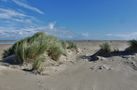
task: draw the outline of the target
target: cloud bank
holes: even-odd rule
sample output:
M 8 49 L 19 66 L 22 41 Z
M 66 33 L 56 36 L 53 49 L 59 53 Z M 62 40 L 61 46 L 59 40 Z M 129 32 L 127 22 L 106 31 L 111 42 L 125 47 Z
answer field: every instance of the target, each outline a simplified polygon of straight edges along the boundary
M 4 27 L 0 27 L 0 38 L 3 39 L 7 39 L 11 38 L 15 40 L 17 40 L 25 37 L 30 36 L 37 32 L 44 32 L 49 35 L 53 35 L 62 39 L 70 39 L 74 38 L 76 34 L 73 32 L 68 31 L 63 28 L 59 27 L 56 26 L 54 22 L 52 24 L 52 22 L 50 23 L 46 26 L 31 27 L 27 28 L 18 29 L 14 28 L 8 28 L 8 29 Z
M 125 40 L 137 39 L 137 32 L 129 32 L 125 33 L 116 33 L 110 34 L 106 34 L 106 36 L 111 37 L 112 37 Z

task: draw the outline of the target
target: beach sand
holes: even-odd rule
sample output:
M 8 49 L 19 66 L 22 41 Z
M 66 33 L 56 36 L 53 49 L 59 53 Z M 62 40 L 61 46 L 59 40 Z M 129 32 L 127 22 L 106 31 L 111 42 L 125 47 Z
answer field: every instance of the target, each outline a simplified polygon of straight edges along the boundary
M 75 60 L 69 60 L 72 62 L 67 62 L 58 66 L 56 66 L 57 68 L 54 73 L 50 73 L 50 69 L 49 72 L 45 75 L 36 75 L 32 73 L 17 69 L 18 68 L 12 68 L 2 65 L 0 65 L 0 90 L 137 90 L 137 55 L 119 56 L 115 56 L 106 58 L 100 57 L 101 58 L 97 61 L 88 61 L 88 59 L 84 58 L 79 58 L 79 56 L 84 55 L 89 56 L 93 54 L 99 49 L 99 45 L 105 41 L 79 41 L 75 42 L 80 50 Z M 109 41 L 109 42 L 113 48 L 123 50 L 128 47 L 128 43 L 125 41 Z M 2 55 L 3 50 L 9 47 L 11 45 L 0 45 L 0 52 Z M 71 56 L 75 56 L 74 54 Z

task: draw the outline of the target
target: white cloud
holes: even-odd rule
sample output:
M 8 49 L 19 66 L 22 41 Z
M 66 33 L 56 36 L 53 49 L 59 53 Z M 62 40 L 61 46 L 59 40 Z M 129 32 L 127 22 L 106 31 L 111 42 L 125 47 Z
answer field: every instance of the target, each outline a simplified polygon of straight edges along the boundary
M 4 25 L 1 24 L 0 27 L 0 39 L 20 39 L 33 34 L 40 31 L 42 32 L 46 32 L 48 34 L 56 36 L 60 38 L 67 39 L 71 39 L 76 36 L 75 35 L 74 33 L 67 30 L 63 27 L 62 29 L 62 27 L 58 27 L 56 26 L 56 22 L 54 21 L 55 22 L 50 22 L 48 25 L 44 26 L 45 25 L 41 26 L 37 25 L 37 23 L 38 23 L 36 18 L 31 16 L 29 16 L 25 14 L 22 12 L 16 11 L 12 9 L 10 9 L 0 8 L 0 22 L 4 23 L 4 22 L 8 23 L 8 27 Z
M 35 7 L 31 6 L 24 2 L 23 1 L 23 0 L 18 1 L 20 0 L 12 0 L 13 2 L 17 4 L 17 5 L 25 8 L 36 12 L 40 14 L 44 14 L 44 12 Z
M 16 17 L 24 17 L 27 16 L 23 14 L 13 10 L 9 9 L 0 8 L 0 19 L 10 19 Z
M 53 22 L 49 23 L 48 27 L 50 28 L 48 29 L 54 29 L 55 27 L 56 22 Z
M 128 33 L 124 33 L 114 34 L 106 34 L 106 36 L 116 38 L 127 40 L 133 39 L 137 39 L 137 32 L 129 32 L 131 33 L 126 32 Z
M 28 36 L 29 36 L 37 32 L 44 32 L 50 35 L 53 35 L 60 38 L 65 39 L 71 39 L 75 37 L 75 34 L 74 33 L 63 29 L 59 27 L 56 27 L 54 23 L 54 28 L 48 27 L 50 26 L 52 22 L 50 23 L 46 26 L 33 27 L 23 28 L 17 29 L 13 27 L 11 28 L 4 27 L 0 27 L 0 37 L 1 39 L 6 38 L 4 39 L 9 38 L 20 39 L 25 37 Z
M 90 36 L 88 32 L 84 32 L 80 34 L 84 37 L 89 37 Z
M 0 8 L 0 18 L 1 22 L 0 20 L 1 23 L 5 23 L 5 25 L 16 26 L 21 26 L 19 25 L 26 26 L 30 26 L 37 25 L 35 23 L 39 22 L 35 17 L 31 16 L 29 16 L 23 13 L 16 10 L 16 11 L 12 9 L 2 8 Z

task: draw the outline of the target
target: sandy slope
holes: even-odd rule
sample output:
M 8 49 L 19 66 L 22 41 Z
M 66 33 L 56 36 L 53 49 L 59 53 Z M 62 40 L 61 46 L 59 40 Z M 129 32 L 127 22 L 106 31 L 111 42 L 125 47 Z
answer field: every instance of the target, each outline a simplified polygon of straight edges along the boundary
M 76 61 L 66 63 L 59 66 L 57 67 L 60 68 L 66 68 L 61 70 L 60 69 L 56 70 L 55 73 L 50 74 L 52 73 L 49 72 L 49 74 L 44 76 L 36 75 L 16 69 L 8 68 L 9 67 L 0 66 L 0 90 L 137 90 L 137 55 L 129 55 L 131 56 L 122 57 L 118 56 L 107 58 L 102 58 L 99 60 L 94 62 L 90 62 L 86 59 L 82 59 L 78 58 L 77 59 Z M 94 53 L 100 47 L 98 47 L 101 42 L 77 42 L 78 47 L 81 48 L 81 53 L 78 55 L 90 55 Z M 118 42 L 114 41 L 116 42 L 111 42 L 114 48 L 120 48 L 121 50 L 127 47 L 127 43 L 123 41 Z

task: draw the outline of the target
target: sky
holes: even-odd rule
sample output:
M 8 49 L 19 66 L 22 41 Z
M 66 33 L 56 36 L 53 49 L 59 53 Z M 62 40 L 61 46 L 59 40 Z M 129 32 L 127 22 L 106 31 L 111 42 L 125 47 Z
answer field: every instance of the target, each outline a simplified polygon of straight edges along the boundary
M 62 39 L 77 40 L 122 40 L 137 39 L 137 0 L 0 0 L 0 40 L 16 40 L 32 35 L 37 32 L 45 32 L 50 35 L 53 35 Z

